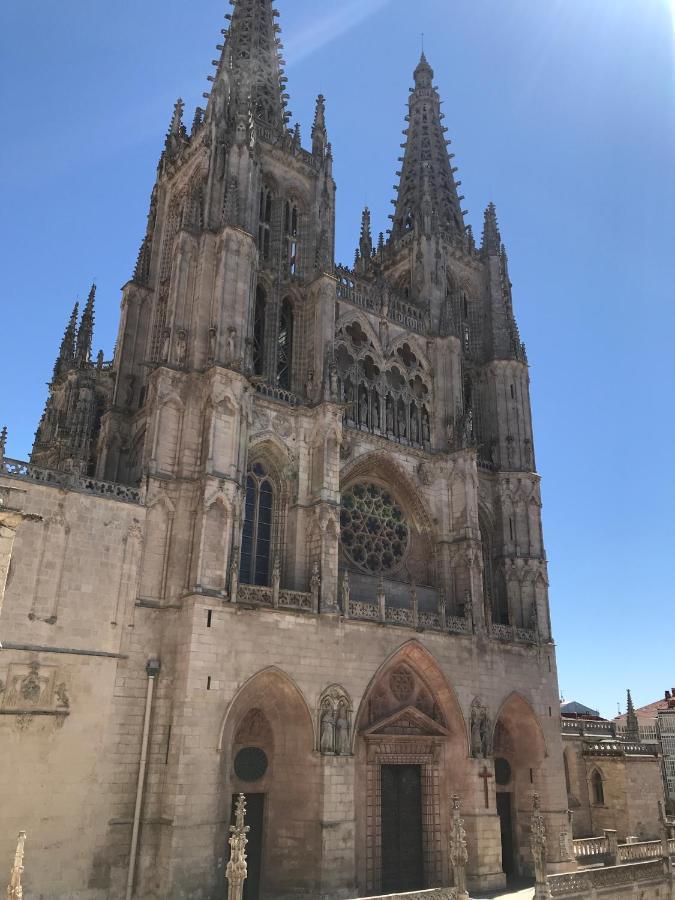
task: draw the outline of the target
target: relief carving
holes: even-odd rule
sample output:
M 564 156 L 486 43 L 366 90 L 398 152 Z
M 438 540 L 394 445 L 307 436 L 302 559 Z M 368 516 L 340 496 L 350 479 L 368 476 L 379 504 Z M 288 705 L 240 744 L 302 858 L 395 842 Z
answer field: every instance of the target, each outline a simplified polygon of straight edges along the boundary
M 349 696 L 343 688 L 338 685 L 333 685 L 326 689 L 321 696 L 319 703 L 318 720 L 319 749 L 322 755 L 333 756 L 351 756 L 352 704 Z

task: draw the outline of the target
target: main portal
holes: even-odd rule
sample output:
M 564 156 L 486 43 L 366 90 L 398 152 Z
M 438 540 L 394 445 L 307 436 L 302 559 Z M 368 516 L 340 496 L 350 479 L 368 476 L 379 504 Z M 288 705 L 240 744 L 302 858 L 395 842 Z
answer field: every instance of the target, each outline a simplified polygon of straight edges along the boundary
M 417 765 L 382 765 L 381 770 L 381 824 L 382 846 L 382 892 L 400 893 L 422 889 L 424 884 L 421 779 L 421 767 Z

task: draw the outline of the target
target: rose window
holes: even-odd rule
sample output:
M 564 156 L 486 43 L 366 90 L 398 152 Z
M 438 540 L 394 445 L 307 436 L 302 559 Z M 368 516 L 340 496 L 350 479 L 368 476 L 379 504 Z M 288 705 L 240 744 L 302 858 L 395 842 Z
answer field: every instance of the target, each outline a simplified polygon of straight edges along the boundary
M 409 543 L 410 532 L 402 511 L 390 493 L 386 489 L 374 484 L 359 483 L 343 492 L 341 516 L 341 539 L 345 554 L 359 567 L 373 573 L 386 573 L 395 569 L 402 562 Z

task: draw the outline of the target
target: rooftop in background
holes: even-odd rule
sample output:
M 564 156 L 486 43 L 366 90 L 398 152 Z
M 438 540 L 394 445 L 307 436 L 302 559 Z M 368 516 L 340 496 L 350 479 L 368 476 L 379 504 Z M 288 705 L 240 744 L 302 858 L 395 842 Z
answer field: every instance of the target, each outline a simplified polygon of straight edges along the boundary
M 562 716 L 567 717 L 577 717 L 600 719 L 602 718 L 598 710 L 592 709 L 576 701 L 567 701 L 561 702 L 560 711 Z
M 664 692 L 664 698 L 634 710 L 639 718 L 655 718 L 659 711 L 668 710 L 675 710 L 675 687 Z M 624 722 L 626 718 L 626 714 L 622 714 L 614 718 L 614 722 Z

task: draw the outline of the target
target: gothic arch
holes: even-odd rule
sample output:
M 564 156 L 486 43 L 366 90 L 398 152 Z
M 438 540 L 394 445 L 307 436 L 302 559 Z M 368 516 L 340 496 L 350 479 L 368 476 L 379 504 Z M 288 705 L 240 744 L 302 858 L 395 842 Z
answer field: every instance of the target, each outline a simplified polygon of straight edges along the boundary
M 308 703 L 302 691 L 295 680 L 283 670 L 276 666 L 269 666 L 257 672 L 242 684 L 234 694 L 223 717 L 220 729 L 217 750 L 222 753 L 228 745 L 227 741 L 233 738 L 238 722 L 235 722 L 237 712 L 245 703 L 248 697 L 254 693 L 254 688 L 263 691 L 271 684 L 275 683 L 283 686 L 288 695 L 294 697 L 301 705 L 306 717 L 306 723 L 311 730 L 310 750 L 315 745 L 315 735 L 313 717 Z
M 395 338 L 387 350 L 386 356 L 388 361 L 399 359 L 398 352 L 404 345 L 408 344 L 416 356 L 421 365 L 421 371 L 423 371 L 427 379 L 431 380 L 432 366 L 420 339 L 416 335 L 404 333 Z
M 369 477 L 387 487 L 399 498 L 413 517 L 414 522 L 419 531 L 431 538 L 435 535 L 435 529 L 430 517 L 419 497 L 419 490 L 405 470 L 394 461 L 387 451 L 375 451 L 361 456 L 343 468 L 340 477 L 340 486 L 341 490 L 358 480 Z
M 378 336 L 374 330 L 367 316 L 357 309 L 348 309 L 338 320 L 335 325 L 336 343 L 342 340 L 348 343 L 349 337 L 346 332 L 346 328 L 357 321 L 372 345 L 372 347 L 363 347 L 363 352 L 375 353 L 382 364 L 384 364 L 385 358 Z
M 544 733 L 540 721 L 531 704 L 520 692 L 514 691 L 505 698 L 500 707 L 496 717 L 493 732 L 493 746 L 497 748 L 498 738 L 497 728 L 501 723 L 507 727 L 511 726 L 518 743 L 530 759 L 535 759 L 540 762 L 549 755 Z
M 322 839 L 321 822 L 322 772 L 320 758 L 314 749 L 315 735 L 313 718 L 303 693 L 288 674 L 276 667 L 268 667 L 254 674 L 236 693 L 225 712 L 218 748 L 220 752 L 220 822 L 229 820 L 233 797 L 239 793 L 256 794 L 263 801 L 262 834 L 258 836 L 264 849 L 261 867 L 261 895 L 267 897 L 307 895 L 318 896 Z M 225 830 L 216 838 L 218 855 L 222 855 L 226 840 Z M 251 756 L 259 764 L 251 770 Z
M 402 665 L 407 666 L 416 673 L 436 699 L 452 738 L 461 741 L 465 750 L 464 755 L 468 757 L 468 734 L 465 719 L 457 695 L 445 677 L 434 655 L 416 639 L 411 639 L 392 652 L 376 671 L 363 694 L 355 719 L 357 729 L 362 730 L 367 717 L 368 704 L 374 690 L 386 675 Z

